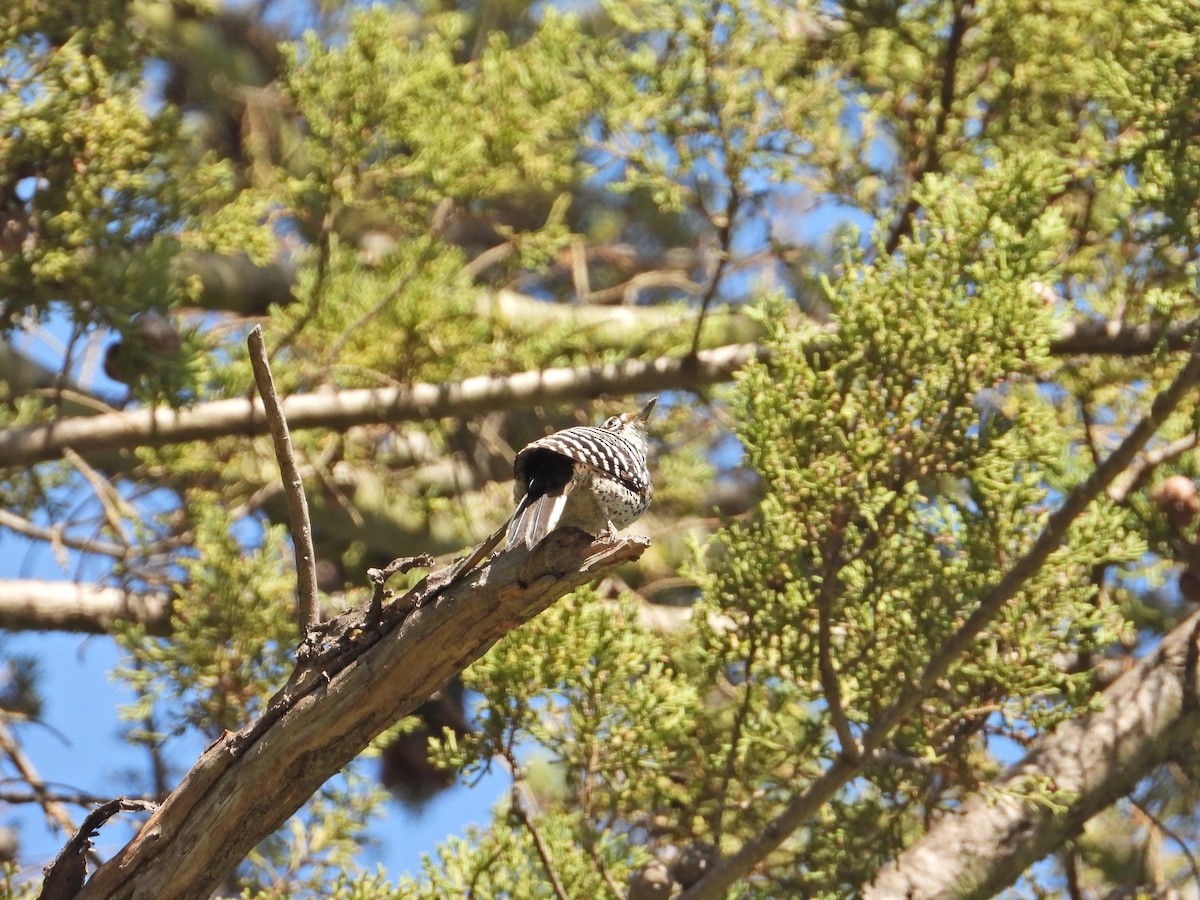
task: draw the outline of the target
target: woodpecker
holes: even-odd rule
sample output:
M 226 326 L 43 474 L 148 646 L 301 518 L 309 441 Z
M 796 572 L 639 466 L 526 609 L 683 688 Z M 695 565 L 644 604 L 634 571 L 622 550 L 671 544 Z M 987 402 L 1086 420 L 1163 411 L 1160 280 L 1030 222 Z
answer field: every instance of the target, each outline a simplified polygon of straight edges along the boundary
M 652 499 L 652 486 L 647 461 L 646 422 L 658 398 L 653 399 L 640 411 L 610 417 L 601 425 L 571 427 L 531 442 L 516 455 L 514 462 L 516 509 L 508 526 L 507 550 L 523 543 L 530 550 L 556 527 L 577 527 L 591 535 L 608 537 L 641 517 Z

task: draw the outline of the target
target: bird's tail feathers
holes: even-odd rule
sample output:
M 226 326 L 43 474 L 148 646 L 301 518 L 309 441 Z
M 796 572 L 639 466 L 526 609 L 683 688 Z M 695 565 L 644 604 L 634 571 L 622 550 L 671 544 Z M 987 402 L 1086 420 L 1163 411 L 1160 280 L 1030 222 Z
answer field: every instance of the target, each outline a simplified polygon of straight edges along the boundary
M 568 495 L 564 492 L 556 494 L 543 494 L 531 500 L 528 492 L 522 499 L 512 517 L 509 527 L 506 549 L 511 549 L 522 543 L 530 550 L 555 528 L 561 516 Z

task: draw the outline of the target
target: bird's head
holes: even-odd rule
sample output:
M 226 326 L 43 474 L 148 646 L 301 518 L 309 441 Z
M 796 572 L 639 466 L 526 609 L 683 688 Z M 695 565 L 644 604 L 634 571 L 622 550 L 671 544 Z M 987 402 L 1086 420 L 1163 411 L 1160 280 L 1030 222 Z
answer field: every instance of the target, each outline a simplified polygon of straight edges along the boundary
M 615 431 L 630 426 L 644 428 L 652 411 L 657 403 L 657 397 L 653 397 L 639 412 L 629 412 L 610 417 L 605 421 L 601 427 Z

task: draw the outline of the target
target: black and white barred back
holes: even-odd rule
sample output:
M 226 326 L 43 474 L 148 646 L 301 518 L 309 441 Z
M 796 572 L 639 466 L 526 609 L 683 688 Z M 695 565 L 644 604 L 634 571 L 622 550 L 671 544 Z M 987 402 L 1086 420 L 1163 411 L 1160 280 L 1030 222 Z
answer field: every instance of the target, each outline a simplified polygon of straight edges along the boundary
M 656 402 L 652 399 L 641 412 L 610 417 L 601 426 L 573 426 L 532 442 L 519 452 L 514 461 L 515 486 L 514 497 L 519 502 L 509 525 L 507 548 L 523 543 L 530 549 L 557 527 L 576 527 L 594 536 L 612 534 L 632 523 L 646 511 L 653 493 L 647 459 L 645 423 Z

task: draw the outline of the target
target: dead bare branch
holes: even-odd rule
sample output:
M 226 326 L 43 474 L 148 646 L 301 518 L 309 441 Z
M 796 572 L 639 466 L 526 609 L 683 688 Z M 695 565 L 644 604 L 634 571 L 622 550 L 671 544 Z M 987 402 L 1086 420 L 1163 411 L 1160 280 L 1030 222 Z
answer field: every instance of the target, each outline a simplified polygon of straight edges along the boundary
M 38 525 L 30 520 L 6 510 L 0 509 L 0 525 L 26 537 L 47 542 L 56 547 L 64 547 L 121 559 L 127 558 L 131 553 L 130 547 L 100 540 L 77 537 L 66 534 L 63 526 L 46 527 Z
M 80 899 L 152 896 L 166 900 L 207 897 L 220 881 L 261 840 L 275 830 L 329 778 L 357 756 L 377 734 L 405 715 L 513 628 L 537 614 L 567 592 L 639 557 L 649 544 L 643 537 L 594 542 L 581 532 L 568 529 L 555 532 L 531 552 L 503 552 L 462 580 L 447 582 L 452 569 L 426 576 L 413 590 L 385 606 L 378 629 L 370 627 L 365 606 L 322 624 L 310 638 L 303 661 L 257 720 L 211 746 L 130 843 L 94 874 L 79 895 Z
M 158 805 L 152 801 L 120 797 L 103 803 L 86 817 L 79 829 L 59 854 L 46 872 L 39 900 L 74 900 L 83 884 L 86 872 L 86 862 L 92 847 L 92 841 L 101 826 L 120 811 L 153 811 Z
M 66 834 L 73 834 L 76 829 L 70 814 L 62 803 L 55 799 L 33 763 L 26 755 L 18 740 L 2 718 L 0 718 L 0 751 L 7 757 L 20 778 L 37 798 L 42 808 L 48 825 L 62 829 Z
M 272 437 L 287 504 L 297 572 L 297 620 L 300 633 L 305 634 L 318 620 L 318 597 L 315 554 L 309 510 L 286 419 L 282 410 L 271 373 L 261 326 L 254 326 L 248 337 L 248 348 L 254 375 Z

